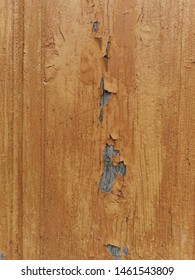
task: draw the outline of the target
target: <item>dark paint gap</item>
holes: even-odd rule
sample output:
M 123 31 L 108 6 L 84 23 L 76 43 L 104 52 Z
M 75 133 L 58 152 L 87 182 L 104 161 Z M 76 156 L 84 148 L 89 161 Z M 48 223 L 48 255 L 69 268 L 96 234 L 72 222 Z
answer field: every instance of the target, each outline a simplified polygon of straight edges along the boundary
M 107 247 L 107 251 L 111 254 L 110 255 L 116 259 L 120 259 L 121 258 L 120 253 L 120 248 L 116 246 L 109 244 L 105 247 Z
M 102 93 L 100 97 L 100 107 L 101 109 L 99 119 L 102 124 L 103 118 L 103 109 L 104 105 L 108 104 L 108 102 L 111 97 L 111 93 L 109 91 L 105 90 L 104 85 L 104 78 L 102 78 L 100 84 L 100 88 Z
M 110 244 L 107 244 L 106 248 L 110 255 L 116 259 L 121 259 L 121 251 L 120 247 Z M 125 246 L 122 252 L 123 256 L 125 256 L 126 257 L 128 253 L 128 248 L 129 247 Z
M 92 29 L 95 33 L 96 32 L 98 31 L 98 27 L 99 23 L 100 22 L 96 21 L 94 23 L 93 21 Z

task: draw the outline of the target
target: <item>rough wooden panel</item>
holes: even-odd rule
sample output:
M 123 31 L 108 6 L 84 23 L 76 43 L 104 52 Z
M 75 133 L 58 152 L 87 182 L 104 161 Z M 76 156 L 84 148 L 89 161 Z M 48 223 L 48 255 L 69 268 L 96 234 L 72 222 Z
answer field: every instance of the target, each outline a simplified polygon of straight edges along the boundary
M 42 45 L 42 19 L 43 8 L 42 1 L 29 0 L 24 2 L 24 47 L 23 82 L 23 164 L 23 259 L 35 259 L 40 258 L 41 254 L 42 222 L 42 198 L 44 187 L 44 170 L 43 172 L 44 154 L 43 152 L 44 148 L 44 118 L 44 100 L 42 66 L 43 62 Z
M 1 148 L 0 173 L 0 196 L 2 209 L 0 213 L 0 251 L 9 259 L 111 259 L 121 257 L 125 259 L 194 259 L 195 201 L 195 68 L 195 4 L 193 0 L 158 1 L 130 0 L 86 0 L 76 1 L 53 0 L 43 1 L 34 0 L 26 1 L 0 1 L 1 21 L 0 33 L 1 47 L 1 80 L 2 96 L 0 102 Z
M 22 147 L 22 132 L 23 120 L 22 116 L 23 112 L 22 90 L 23 86 L 22 80 L 23 66 L 23 10 L 21 1 L 1 1 L 0 6 L 1 19 L 0 22 L 1 29 L 0 36 L 0 65 L 1 69 L 0 80 L 1 89 L 0 112 L 0 125 L 1 129 L 0 138 L 0 200 L 1 209 L 0 212 L 0 251 L 4 253 L 5 258 L 9 259 L 22 258 L 23 242 L 22 236 L 23 234 L 22 228 L 23 224 L 22 217 Z

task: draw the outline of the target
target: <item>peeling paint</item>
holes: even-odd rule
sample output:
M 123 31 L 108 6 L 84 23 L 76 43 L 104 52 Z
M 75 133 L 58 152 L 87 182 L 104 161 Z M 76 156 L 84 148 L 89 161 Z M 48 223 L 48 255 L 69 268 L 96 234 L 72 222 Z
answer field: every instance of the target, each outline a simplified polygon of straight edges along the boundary
M 104 58 L 106 65 L 106 70 L 108 67 L 108 54 L 107 52 L 104 56 Z
M 128 248 L 129 247 L 125 246 L 122 252 L 122 254 L 126 257 L 128 253 Z
M 110 40 L 110 36 L 108 37 L 107 48 L 107 52 L 110 47 L 111 41 Z
M 116 167 L 116 173 L 121 174 L 119 175 L 125 176 L 126 174 L 126 167 L 123 161 L 122 161 L 118 163 Z
M 113 166 L 113 155 L 117 153 L 116 152 L 113 147 L 113 146 L 106 145 L 106 146 L 103 152 L 103 157 L 104 169 L 100 182 L 100 189 L 105 192 L 110 192 L 111 189 L 114 181 L 116 177 L 116 173 L 115 166 Z
M 108 58 L 108 53 L 110 46 L 110 35 L 108 38 L 106 49 L 106 54 L 105 54 Z
M 99 37 L 100 48 L 102 48 L 102 37 Z
M 102 90 L 102 94 L 103 94 L 104 88 L 104 78 L 102 78 L 100 84 L 100 89 Z
M 109 57 L 108 54 L 110 46 L 110 35 L 108 38 L 105 54 L 104 57 L 104 59 L 106 63 L 106 69 L 108 69 L 108 61 Z
M 0 260 L 3 260 L 4 258 L 3 254 L 4 253 L 0 252 Z
M 103 120 L 103 107 L 100 111 L 99 120 L 101 124 Z
M 94 21 L 96 22 L 93 22 L 92 29 L 95 33 L 96 32 L 98 31 L 98 26 L 99 22 L 98 21 Z
M 100 106 L 102 109 L 104 105 L 108 104 L 108 102 L 111 97 L 111 93 L 106 90 L 104 90 L 103 93 L 100 98 Z
M 115 166 L 114 167 L 113 160 L 114 155 L 120 155 L 120 151 L 118 150 L 114 150 L 114 149 L 113 145 L 110 145 L 110 147 L 107 143 L 106 146 L 103 152 L 103 157 L 104 169 L 100 182 L 99 186 L 101 190 L 102 191 L 106 192 L 110 192 L 113 184 L 116 178 L 116 174 L 121 174 L 119 175 L 125 176 L 126 174 L 126 167 L 123 161 L 120 162 Z
M 105 77 L 104 80 L 104 88 L 108 91 L 114 94 L 116 94 L 118 90 L 117 81 L 114 77 Z
M 100 88 L 102 92 L 100 99 L 100 106 L 102 109 L 104 105 L 107 104 L 108 104 L 108 102 L 111 96 L 111 93 L 109 91 L 105 90 L 104 83 L 104 78 L 102 78 L 100 84 Z
M 116 246 L 109 244 L 105 247 L 107 247 L 107 250 L 110 254 L 112 256 L 116 259 L 120 259 L 121 258 L 120 253 L 120 248 Z
M 100 49 L 102 50 L 103 42 L 103 37 L 101 36 L 95 35 L 94 37 L 97 41 L 99 44 Z
M 108 104 L 108 102 L 111 97 L 111 93 L 106 90 L 105 91 L 104 82 L 104 78 L 102 78 L 100 84 L 100 88 L 102 93 L 100 97 L 100 105 L 101 109 L 99 119 L 102 124 L 103 118 L 103 109 L 104 105 Z
M 121 259 L 121 251 L 120 247 L 113 245 L 109 244 L 105 247 L 107 247 L 107 251 L 111 254 L 110 255 L 116 259 Z M 122 254 L 125 258 L 127 256 L 128 252 L 128 248 L 129 247 L 125 246 L 122 252 Z

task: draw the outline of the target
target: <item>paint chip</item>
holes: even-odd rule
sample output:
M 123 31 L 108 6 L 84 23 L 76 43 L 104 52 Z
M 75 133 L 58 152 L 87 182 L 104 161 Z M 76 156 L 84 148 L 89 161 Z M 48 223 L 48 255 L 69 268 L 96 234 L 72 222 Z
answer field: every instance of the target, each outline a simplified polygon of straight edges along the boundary
M 122 252 L 122 254 L 126 257 L 128 253 L 128 248 L 129 247 L 125 246 Z
M 98 26 L 99 22 L 98 21 L 94 21 L 96 22 L 93 22 L 92 29 L 95 33 L 96 32 L 98 31 Z
M 109 99 L 111 98 L 111 93 L 106 90 L 104 90 L 102 96 L 101 94 L 100 102 L 100 106 L 102 109 L 104 105 L 108 104 Z
M 116 259 L 120 259 L 121 258 L 120 253 L 120 248 L 116 246 L 109 244 L 105 247 L 107 247 L 107 250 L 110 254 L 112 256 Z
M 117 83 L 116 79 L 112 78 L 113 79 L 109 78 L 105 78 L 104 81 L 104 88 L 111 93 L 115 93 L 113 94 L 117 93 L 118 89 Z
M 122 161 L 118 163 L 116 167 L 116 173 L 121 175 L 124 176 L 126 175 L 126 167 L 123 161 Z

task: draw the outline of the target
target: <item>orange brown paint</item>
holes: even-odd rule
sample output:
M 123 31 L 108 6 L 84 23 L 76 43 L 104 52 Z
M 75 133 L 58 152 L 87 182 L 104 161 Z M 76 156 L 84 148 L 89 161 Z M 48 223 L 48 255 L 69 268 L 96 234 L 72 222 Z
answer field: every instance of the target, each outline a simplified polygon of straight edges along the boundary
M 112 253 L 126 259 L 194 259 L 195 208 L 194 183 L 195 158 L 194 93 L 195 84 L 194 73 L 194 34 L 195 22 L 194 18 L 195 4 L 193 0 L 164 1 L 125 0 L 87 1 L 37 1 L 10 0 L 0 2 L 1 20 L 0 46 L 1 84 L 2 94 L 0 102 L 0 200 L 1 204 L 0 219 L 0 250 L 6 259 L 113 259 Z M 117 174 L 110 192 L 105 194 L 98 187 L 104 169 L 103 154 L 106 145 L 112 146 L 121 153 L 113 156 L 113 167 L 122 161 L 126 167 L 126 175 Z M 104 87 L 112 96 L 103 108 L 103 121 L 99 121 L 101 91 L 99 83 L 104 77 Z M 97 30 L 92 29 L 94 21 L 99 21 Z

